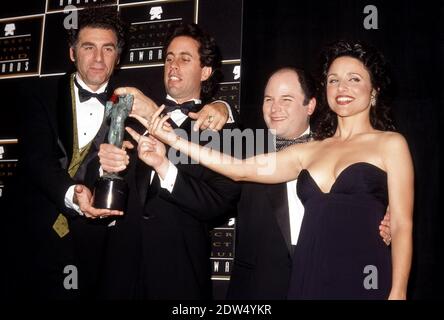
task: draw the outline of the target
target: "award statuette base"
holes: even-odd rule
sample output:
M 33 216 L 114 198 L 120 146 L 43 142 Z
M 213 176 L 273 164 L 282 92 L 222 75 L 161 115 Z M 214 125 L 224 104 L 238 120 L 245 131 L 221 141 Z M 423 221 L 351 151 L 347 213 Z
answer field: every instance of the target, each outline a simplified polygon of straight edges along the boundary
M 100 209 L 108 209 L 112 210 L 125 211 L 127 202 L 128 192 L 128 186 L 125 180 L 121 177 L 116 174 L 108 173 L 98 179 L 95 184 L 94 191 L 94 207 Z

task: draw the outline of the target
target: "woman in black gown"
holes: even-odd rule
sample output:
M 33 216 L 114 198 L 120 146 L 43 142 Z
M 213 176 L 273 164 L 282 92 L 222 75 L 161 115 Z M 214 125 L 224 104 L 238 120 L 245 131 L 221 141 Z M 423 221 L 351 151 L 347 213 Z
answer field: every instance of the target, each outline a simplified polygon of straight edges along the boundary
M 384 299 L 389 296 L 392 282 L 391 248 L 379 244 L 373 229 L 380 217 L 384 215 L 388 202 L 388 176 L 384 167 L 367 156 L 355 155 L 356 161 L 338 161 L 350 163 L 337 172 L 333 183 L 328 191 L 323 191 L 307 169 L 302 169 L 299 175 L 297 189 L 299 197 L 304 205 L 305 213 L 298 244 L 294 253 L 292 277 L 289 288 L 288 299 Z M 369 118 L 372 128 L 382 130 L 394 130 L 393 126 L 388 116 L 388 110 L 385 104 L 386 87 L 389 82 L 385 69 L 385 62 L 380 54 L 362 46 L 339 42 L 327 48 L 323 55 L 322 68 L 322 90 L 319 106 L 322 117 L 315 131 L 317 140 L 337 140 L 344 143 L 347 139 L 336 139 L 341 132 L 337 122 L 345 124 L 340 115 L 347 117 L 351 115 L 340 110 L 347 107 L 362 94 L 361 85 L 365 80 L 362 76 L 367 72 L 371 84 Z M 352 63 L 363 64 L 365 71 L 359 71 L 359 67 L 353 67 Z M 368 153 L 372 157 L 378 156 L 379 151 Z M 382 143 L 376 140 L 370 142 L 370 146 Z M 365 149 L 357 148 L 356 152 L 364 152 Z M 371 139 L 371 129 L 366 135 Z M 334 113 L 338 110 L 339 119 Z
M 160 109 L 153 117 L 150 123 L 138 117 L 153 135 L 208 167 L 235 180 L 275 183 L 293 180 L 298 177 L 298 194 L 306 208 L 298 242 L 294 255 L 293 273 L 289 291 L 289 299 L 405 299 L 412 252 L 413 168 L 410 153 L 404 137 L 394 132 L 385 102 L 388 80 L 384 59 L 379 52 L 360 43 L 350 43 L 339 41 L 327 49 L 323 66 L 323 97 L 320 102 L 320 116 L 322 120 L 316 131 L 316 139 L 308 143 L 295 145 L 277 153 L 271 153 L 244 160 L 237 160 L 179 138 L 165 122 L 169 116 L 159 118 Z M 390 206 L 392 242 L 391 250 L 381 242 L 377 231 L 379 223 L 388 205 Z M 143 158 L 157 142 L 153 138 L 141 137 L 133 132 L 133 137 L 139 140 L 139 157 Z

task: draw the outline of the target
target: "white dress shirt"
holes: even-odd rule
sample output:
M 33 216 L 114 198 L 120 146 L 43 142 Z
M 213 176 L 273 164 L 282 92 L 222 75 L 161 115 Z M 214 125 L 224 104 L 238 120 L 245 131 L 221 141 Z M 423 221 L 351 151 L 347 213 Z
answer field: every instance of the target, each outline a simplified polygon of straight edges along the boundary
M 74 85 L 75 100 L 76 106 L 78 142 L 79 149 L 85 147 L 88 143 L 92 141 L 98 132 L 102 124 L 104 117 L 104 107 L 97 98 L 93 97 L 86 101 L 80 103 L 77 85 Z M 83 215 L 78 206 L 73 203 L 73 198 L 75 185 L 71 185 L 68 189 L 65 195 L 65 205 L 69 208 L 76 210 L 79 214 Z M 76 79 L 80 86 L 88 91 L 93 92 L 80 78 L 76 73 Z M 104 83 L 95 93 L 101 93 L 105 91 L 108 82 Z
M 305 209 L 301 201 L 297 195 L 297 187 L 296 189 L 297 182 L 297 178 L 296 180 L 290 181 L 286 183 L 287 187 L 287 194 L 289 213 L 290 226 L 291 240 L 291 245 L 296 245 L 297 243 L 303 218 Z M 310 126 L 307 129 L 301 136 L 310 133 Z
M 171 193 L 174 187 L 178 171 L 176 166 L 169 161 L 167 172 L 163 180 L 159 175 L 160 185 L 161 187 L 168 190 Z M 178 109 L 169 113 L 171 119 L 178 127 L 189 117 L 183 113 Z M 231 110 L 229 106 L 226 102 L 221 100 L 218 100 L 213 102 L 219 102 L 224 103 L 228 110 L 229 114 L 228 118 L 227 123 L 233 123 L 234 119 Z M 167 95 L 167 99 L 177 102 L 176 100 L 169 95 Z M 194 103 L 200 104 L 201 100 L 197 99 L 193 99 Z M 154 176 L 154 170 L 151 175 L 151 182 Z
M 104 106 L 100 103 L 98 99 L 94 97 L 88 100 L 81 103 L 79 99 L 78 90 L 77 86 L 74 85 L 74 88 L 76 100 L 77 126 L 79 149 L 85 146 L 94 139 L 100 128 L 102 124 L 104 116 Z M 87 86 L 80 78 L 81 77 L 76 76 L 76 79 L 80 86 L 86 90 L 93 92 Z M 106 90 L 107 83 L 105 83 L 94 93 L 102 93 Z

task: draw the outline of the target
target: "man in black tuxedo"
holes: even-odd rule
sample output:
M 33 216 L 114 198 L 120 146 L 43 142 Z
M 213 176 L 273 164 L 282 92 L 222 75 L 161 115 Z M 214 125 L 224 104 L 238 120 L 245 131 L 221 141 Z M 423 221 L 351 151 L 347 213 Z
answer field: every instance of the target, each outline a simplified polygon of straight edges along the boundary
M 108 144 L 102 145 L 99 154 L 102 167 L 107 171 L 121 171 L 129 163 L 126 178 L 130 187 L 128 208 L 123 217 L 117 219 L 114 227 L 109 229 L 108 259 L 104 266 L 105 278 L 103 291 L 105 298 L 180 299 L 211 299 L 211 282 L 209 229 L 207 223 L 212 218 L 233 212 L 239 193 L 239 185 L 197 164 L 192 163 L 188 157 L 182 158 L 173 151 L 169 149 L 169 160 L 164 157 L 165 151 L 159 142 L 159 148 L 151 150 L 149 160 L 145 163 L 134 154 L 128 162 L 126 152 Z M 170 125 L 179 130 L 189 139 L 193 131 L 190 113 L 200 110 L 203 101 L 211 97 L 217 82 L 215 77 L 220 67 L 220 56 L 214 39 L 194 24 L 188 24 L 175 28 L 167 39 L 165 46 L 164 82 L 167 93 L 167 112 L 171 115 Z M 135 96 L 135 102 L 139 104 L 133 112 L 149 118 L 153 102 L 142 95 L 136 88 L 123 88 L 115 91 L 121 94 L 130 93 Z M 216 121 L 212 113 L 208 112 L 202 126 L 219 130 L 227 121 Z
M 286 299 L 287 290 L 290 278 L 292 246 L 296 244 L 304 209 L 296 194 L 296 181 L 270 185 L 254 183 L 244 183 L 238 207 L 238 214 L 236 222 L 236 251 L 228 292 L 228 299 Z M 305 71 L 293 68 L 282 68 L 273 73 L 269 79 L 265 90 L 263 104 L 263 116 L 268 129 L 275 130 L 276 140 L 276 149 L 281 150 L 293 144 L 307 142 L 310 138 L 310 129 L 309 120 L 315 109 L 316 102 L 314 82 Z
M 91 204 L 91 189 L 100 172 L 100 164 L 97 158 L 99 147 L 105 140 L 109 125 L 104 119 L 104 104 L 113 94 L 112 75 L 120 57 L 124 43 L 124 26 L 115 7 L 94 7 L 78 11 L 78 28 L 69 30 L 69 55 L 76 68 L 75 72 L 62 78 L 55 93 L 50 93 L 39 82 L 35 88 L 26 88 L 21 135 L 20 142 L 23 153 L 20 161 L 22 188 L 19 193 L 26 195 L 23 203 L 26 225 L 24 229 L 27 239 L 26 257 L 24 266 L 26 291 L 40 298 L 95 298 L 107 227 L 105 222 L 94 218 L 121 214 L 116 211 L 94 208 Z M 225 106 L 212 105 L 205 106 L 202 112 L 194 115 L 202 123 L 207 117 L 206 113 L 211 112 L 217 121 L 225 117 Z
M 97 210 L 82 199 L 99 175 L 99 164 L 96 157 L 100 144 L 104 142 L 108 127 L 104 119 L 104 105 L 113 92 L 110 78 L 118 61 L 124 42 L 123 25 L 116 10 L 112 8 L 90 8 L 78 12 L 78 28 L 69 30 L 69 54 L 76 67 L 76 71 L 63 77 L 59 82 L 57 90 L 50 95 L 43 96 L 48 90 L 40 87 L 26 88 L 28 100 L 24 105 L 23 119 L 20 142 L 22 149 L 22 156 L 19 163 L 21 168 L 21 180 L 26 197 L 24 203 L 24 215 L 26 219 L 26 233 L 28 237 L 29 263 L 26 268 L 28 291 L 39 298 L 53 298 L 58 299 L 88 297 L 94 295 L 106 227 L 88 218 L 115 213 L 108 210 Z M 96 167 L 92 172 L 88 172 L 87 167 Z

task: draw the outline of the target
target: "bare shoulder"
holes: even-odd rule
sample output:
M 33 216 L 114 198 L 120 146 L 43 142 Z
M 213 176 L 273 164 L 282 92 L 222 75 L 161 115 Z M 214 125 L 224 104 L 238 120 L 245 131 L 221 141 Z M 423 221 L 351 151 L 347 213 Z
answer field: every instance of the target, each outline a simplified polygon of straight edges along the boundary
M 396 132 L 386 131 L 385 131 L 380 134 L 379 138 L 384 147 L 390 149 L 406 148 L 407 146 L 407 142 L 405 138 L 402 134 Z
M 321 143 L 321 141 L 313 141 L 315 140 L 304 143 L 302 143 L 294 144 L 283 150 L 278 152 L 281 156 L 290 158 L 293 160 L 291 161 L 296 161 L 299 165 L 303 163 L 305 159 L 309 158 L 313 153 L 315 153 Z
M 403 163 L 411 163 L 411 157 L 409 147 L 407 141 L 403 135 L 399 133 L 393 132 L 383 132 L 380 137 L 381 144 L 382 150 L 381 149 L 384 163 L 388 166 L 399 166 Z

